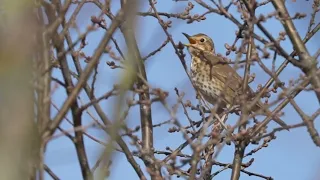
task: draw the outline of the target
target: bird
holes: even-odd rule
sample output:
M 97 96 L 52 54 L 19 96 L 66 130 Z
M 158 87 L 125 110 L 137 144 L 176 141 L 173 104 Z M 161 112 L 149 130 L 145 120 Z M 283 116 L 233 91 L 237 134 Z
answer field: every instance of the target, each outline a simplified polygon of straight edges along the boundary
M 187 48 L 191 57 L 191 69 L 190 77 L 193 84 L 198 91 L 206 101 L 213 105 L 218 104 L 218 109 L 217 113 L 219 114 L 225 110 L 222 108 L 229 108 L 233 106 L 240 105 L 240 98 L 242 91 L 241 87 L 242 87 L 243 80 L 241 76 L 237 73 L 235 69 L 230 66 L 225 59 L 220 56 L 216 55 L 214 43 L 212 39 L 208 36 L 206 34 L 200 33 L 191 36 L 186 33 L 181 33 L 187 38 L 190 43 L 184 44 Z M 254 106 L 251 111 L 256 112 L 261 109 L 265 115 L 270 115 L 271 111 L 262 107 L 264 106 L 261 101 L 258 101 Z M 274 121 L 287 130 L 287 124 L 282 120 L 278 117 L 273 117 L 273 121 Z M 247 85 L 247 91 L 248 101 L 254 94 L 253 90 Z

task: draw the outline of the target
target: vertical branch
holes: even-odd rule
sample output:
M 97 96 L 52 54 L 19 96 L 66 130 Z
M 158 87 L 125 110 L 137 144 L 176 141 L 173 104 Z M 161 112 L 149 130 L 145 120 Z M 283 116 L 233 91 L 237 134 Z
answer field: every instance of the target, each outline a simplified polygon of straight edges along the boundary
M 38 56 L 35 57 L 35 63 L 34 67 L 35 75 L 34 79 L 38 87 L 36 87 L 37 101 L 37 118 L 38 132 L 42 132 L 47 126 L 50 122 L 51 92 L 51 69 L 49 69 L 50 63 L 50 57 L 49 55 L 50 51 L 50 47 L 48 39 L 47 33 L 39 30 L 37 38 L 38 46 Z M 45 143 L 42 139 L 40 143 L 39 158 L 39 163 L 38 165 L 39 177 L 40 180 L 44 179 L 44 146 Z M 43 18 L 43 12 L 40 7 L 37 12 L 39 18 L 38 21 L 39 26 L 42 30 L 46 26 Z M 34 171 L 34 175 L 32 175 L 31 179 L 36 177 L 36 168 Z M 47 72 L 43 76 L 42 75 L 43 72 Z
M 161 175 L 160 170 L 155 163 L 149 161 L 150 158 L 154 159 L 153 149 L 153 130 L 151 112 L 151 105 L 140 103 L 140 116 L 142 135 L 142 140 L 143 156 L 146 155 L 146 158 L 143 158 L 145 163 L 147 167 L 151 168 L 152 171 L 151 176 L 153 180 Z M 134 63 L 138 73 L 147 81 L 147 77 L 144 64 L 136 42 L 134 30 L 134 18 L 129 18 L 120 28 L 124 36 L 126 43 L 128 47 L 128 53 L 132 59 L 133 63 Z M 150 100 L 150 95 L 148 91 L 139 94 L 139 100 L 142 101 Z M 138 77 L 136 83 L 138 89 L 146 89 L 144 82 Z M 135 17 L 135 12 L 131 5 L 131 11 L 129 17 Z M 122 0 L 121 3 L 123 5 L 126 3 L 130 3 L 134 6 L 137 6 L 133 3 L 126 0 Z
M 205 148 L 205 162 L 203 166 L 202 167 L 202 172 L 201 176 L 205 178 L 203 179 L 210 179 L 212 178 L 211 173 L 214 160 L 213 159 L 213 155 L 215 151 L 216 144 L 221 140 L 215 136 L 213 135 L 216 134 L 221 134 L 224 129 L 222 126 L 222 124 L 217 120 L 213 126 L 211 131 L 212 135 L 209 140 L 210 142 L 214 142 L 212 144 Z M 224 124 L 227 120 L 227 114 L 223 114 L 221 118 L 221 119 Z
M 102 39 L 90 61 L 82 73 L 76 85 L 61 108 L 61 110 L 55 117 L 51 122 L 49 126 L 47 131 L 43 134 L 43 137 L 50 137 L 61 122 L 69 109 L 70 105 L 75 101 L 78 94 L 83 86 L 86 82 L 92 72 L 94 68 L 101 56 L 104 51 L 105 48 L 112 36 L 114 32 L 122 22 L 124 17 L 124 10 L 120 10 L 114 20 L 110 26 L 109 30 L 107 31 Z
M 37 120 L 38 124 L 39 132 L 43 131 L 43 130 L 50 121 L 50 116 L 51 94 L 51 79 L 50 60 L 50 51 L 48 38 L 46 33 L 41 30 L 44 29 L 45 25 L 43 17 L 43 11 L 39 7 L 37 13 L 38 17 L 37 21 L 39 28 L 37 32 L 38 33 L 37 40 L 37 55 L 34 62 L 35 77 L 34 78 L 37 85 L 36 91 L 37 93 L 37 98 L 38 102 L 37 107 L 38 116 Z M 42 75 L 43 72 L 47 72 L 43 76 Z
M 48 128 L 43 134 L 43 138 L 47 139 L 48 138 L 52 135 L 59 125 L 63 119 L 69 109 L 73 104 L 75 101 L 78 94 L 86 82 L 92 72 L 92 71 L 98 62 L 103 52 L 113 33 L 117 28 L 123 20 L 124 16 L 124 11 L 123 9 L 119 11 L 119 12 L 110 26 L 110 29 L 106 32 L 99 45 L 87 66 L 83 72 L 81 77 L 80 77 L 76 86 L 71 90 L 67 99 L 64 103 L 61 109 L 54 119 L 53 119 L 48 127 Z M 90 178 L 90 169 L 87 170 L 88 174 L 85 178 Z M 46 10 L 53 11 L 49 9 L 52 7 L 48 5 L 47 4 L 46 9 Z M 80 159 L 81 164 L 83 159 Z M 88 166 L 86 164 L 86 170 Z M 51 12 L 50 12 L 48 13 L 55 14 Z
M 39 143 L 38 139 L 39 135 L 35 122 L 34 89 L 31 85 L 32 79 L 32 59 L 37 58 L 38 53 L 37 50 L 37 41 L 34 37 L 38 36 L 38 32 L 41 28 L 36 21 L 37 17 L 31 3 L 26 1 L 21 2 L 13 1 L 1 1 L 1 9 L 0 22 L 5 17 L 7 21 L 1 23 L 0 32 L 1 39 L 0 46 L 0 59 L 1 63 L 0 72 L 0 137 L 0 169 L 1 179 L 8 179 L 12 180 L 27 179 L 35 175 L 33 167 L 37 165 L 38 157 Z M 20 27 L 24 27 L 22 31 Z
M 240 177 L 241 166 L 244 155 L 245 149 L 247 145 L 248 144 L 244 141 L 240 141 L 238 145 L 236 145 L 235 150 L 232 169 L 231 180 L 238 180 Z
M 250 71 L 250 66 L 252 61 L 254 46 L 254 40 L 253 36 L 254 30 L 254 24 L 255 8 L 256 2 L 253 0 L 246 0 L 242 1 L 247 5 L 247 12 L 245 11 L 244 13 L 249 13 L 248 16 L 249 16 L 247 20 L 248 28 L 249 32 L 248 33 L 249 37 L 246 37 L 247 45 L 246 61 L 244 75 L 242 88 L 242 92 L 245 98 L 240 100 L 245 100 L 240 102 L 242 102 L 242 112 L 241 116 L 242 120 L 241 121 L 247 118 L 248 113 L 248 109 L 246 105 L 245 106 L 247 97 L 248 86 Z M 250 3 L 247 2 L 249 1 Z
M 75 131 L 75 139 L 76 139 L 74 143 L 75 145 L 78 158 L 81 169 L 82 175 L 84 179 L 93 179 L 92 174 L 90 170 L 87 156 L 84 144 L 83 135 L 82 131 Z M 74 87 L 69 70 L 69 66 L 65 55 L 64 55 L 57 59 L 59 61 L 62 73 L 66 86 L 66 94 L 70 95 Z M 77 113 L 79 108 L 78 101 L 71 102 L 71 111 L 74 123 L 74 127 L 82 127 L 82 118 L 81 120 L 82 115 L 81 113 Z M 65 51 L 64 46 L 64 39 L 61 40 L 59 35 L 55 30 L 51 35 L 54 46 L 58 55 Z M 66 12 L 66 7 L 70 7 L 71 1 L 66 1 L 65 8 L 62 9 L 60 2 L 56 0 L 55 4 L 57 8 L 57 14 L 63 17 Z M 50 24 L 53 24 L 56 19 L 53 9 L 51 9 L 51 6 L 46 6 L 46 11 L 48 18 Z M 62 18 L 62 22 L 65 22 L 64 18 Z
M 104 112 L 100 105 L 98 103 L 94 103 L 93 106 L 98 115 L 105 125 L 110 126 L 112 127 L 107 129 L 106 130 L 110 137 L 110 139 L 115 140 L 118 144 L 124 153 L 128 161 L 136 172 L 140 179 L 146 179 L 140 167 L 135 160 L 128 147 L 122 137 L 118 135 L 117 130 L 119 129 L 114 128 L 111 122 Z M 82 69 L 78 60 L 78 55 L 77 57 L 76 52 L 73 47 L 73 43 L 71 39 L 70 33 L 68 29 L 68 24 L 63 23 L 64 32 L 67 43 L 71 51 L 72 58 L 77 72 L 80 76 L 81 77 L 84 72 Z M 95 101 L 97 100 L 89 85 L 86 83 L 83 88 L 85 91 L 88 97 L 91 101 Z M 84 0 L 78 5 L 73 14 L 70 21 L 75 18 L 86 1 Z M 111 149 L 109 149 L 107 154 L 104 154 L 104 159 L 108 159 L 108 156 L 111 156 L 111 152 L 109 150 Z M 101 9 L 108 8 L 108 6 L 104 6 L 100 3 L 97 3 Z M 123 7 L 121 11 L 120 15 L 122 15 L 121 13 L 125 12 L 124 8 L 129 8 L 127 4 L 126 7 Z M 115 21 L 119 21 L 118 17 L 114 17 Z
M 250 70 L 250 65 L 254 54 L 253 54 L 255 50 L 254 37 L 253 38 L 254 32 L 254 25 L 255 13 L 256 5 L 257 5 L 255 0 L 244 0 L 242 1 L 246 7 L 247 11 L 242 12 L 244 13 L 248 13 L 247 21 L 249 33 L 248 34 L 249 37 L 246 37 L 247 41 L 247 47 L 246 60 L 245 69 L 242 88 L 242 92 L 244 97 L 241 101 L 241 115 L 240 122 L 243 122 L 247 120 L 248 116 L 248 114 L 250 111 L 247 106 L 247 95 Z M 237 143 L 235 145 L 235 151 L 234 155 L 232 172 L 231 176 L 231 180 L 238 180 L 240 177 L 241 166 L 245 150 L 248 144 L 247 139 L 242 139 Z M 246 123 L 245 123 L 239 127 L 239 133 L 241 133 L 241 131 L 245 131 L 246 127 Z

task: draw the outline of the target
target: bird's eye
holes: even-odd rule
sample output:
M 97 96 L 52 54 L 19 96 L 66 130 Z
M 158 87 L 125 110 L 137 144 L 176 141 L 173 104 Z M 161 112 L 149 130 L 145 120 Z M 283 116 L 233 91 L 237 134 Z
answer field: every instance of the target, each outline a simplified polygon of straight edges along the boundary
M 205 40 L 206 39 L 202 38 L 201 37 L 200 42 L 205 42 Z

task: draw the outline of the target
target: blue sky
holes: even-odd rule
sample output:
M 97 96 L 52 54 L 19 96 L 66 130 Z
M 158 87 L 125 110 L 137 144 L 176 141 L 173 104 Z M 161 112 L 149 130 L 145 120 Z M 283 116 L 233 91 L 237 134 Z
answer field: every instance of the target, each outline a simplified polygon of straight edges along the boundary
M 247 163 L 253 156 L 255 161 L 247 170 L 278 179 L 289 179 L 294 180 L 315 179 L 317 171 L 316 167 L 320 166 L 320 156 L 319 149 L 314 145 L 305 128 L 301 128 L 285 132 L 277 133 L 277 139 L 271 142 L 268 147 L 243 160 Z M 196 103 L 195 93 L 179 60 L 173 50 L 172 45 L 168 44 L 162 51 L 155 56 L 147 60 L 146 64 L 148 79 L 152 87 L 162 88 L 170 93 L 168 103 L 173 106 L 176 102 L 175 87 L 186 94 L 184 100 L 190 100 Z M 173 28 L 168 29 L 175 42 L 187 42 L 181 31 L 189 34 L 204 33 L 210 36 L 214 40 L 217 53 L 225 54 L 226 50 L 224 46 L 225 42 L 232 45 L 237 28 L 232 22 L 217 14 L 208 14 L 207 20 L 190 24 L 180 20 L 171 19 Z M 47 165 L 62 179 L 81 179 L 81 174 L 73 143 L 67 137 L 61 137 L 49 143 L 45 160 Z M 151 17 L 138 18 L 137 25 L 137 39 L 142 57 L 162 44 L 166 36 L 155 18 Z M 111 69 L 104 63 L 111 59 L 105 54 L 101 59 L 98 70 L 96 93 L 97 97 L 110 90 L 117 79 L 120 71 Z M 185 141 L 179 133 L 172 134 L 166 133 L 170 125 L 165 125 L 154 129 L 154 137 L 155 149 L 163 151 L 167 145 L 173 149 Z M 110 179 L 139 179 L 130 165 L 122 154 L 114 153 L 113 167 Z M 304 92 L 297 96 L 295 100 L 309 116 L 319 107 L 315 94 L 308 92 Z M 90 16 L 99 15 L 100 11 L 92 4 L 86 4 L 77 19 L 80 30 L 84 32 L 87 26 L 91 23 Z M 156 6 L 159 12 L 182 12 L 186 6 L 188 2 L 174 2 L 170 0 L 158 1 Z M 103 150 L 102 146 L 86 138 L 85 142 L 91 168 Z M 83 51 L 88 55 L 92 55 L 105 31 L 99 30 L 88 34 L 87 39 L 88 44 Z M 158 103 L 152 105 L 153 110 L 152 115 L 154 124 L 170 119 L 170 114 Z M 301 1 L 293 3 L 289 0 L 288 5 L 291 16 L 297 11 L 311 13 L 311 2 Z M 285 116 L 282 118 L 289 124 L 298 123 L 302 121 L 290 105 L 284 109 Z M 234 150 L 233 145 L 224 147 L 217 160 L 226 163 L 232 163 Z M 280 75 L 280 79 L 288 83 L 289 79 L 298 77 L 301 71 L 291 65 Z M 269 77 L 256 65 L 251 68 L 256 74 L 255 82 L 250 85 L 254 90 L 259 83 L 264 83 Z M 263 25 L 276 37 L 282 29 L 282 24 L 272 19 Z M 140 124 L 138 109 L 134 108 L 129 113 L 127 123 L 131 128 Z M 109 118 L 113 117 L 115 97 L 100 103 Z M 307 43 L 308 51 L 313 55 L 320 46 L 319 40 L 320 33 Z M 67 96 L 62 88 L 55 91 L 53 98 L 54 103 L 61 106 Z M 301 36 L 305 36 L 310 15 L 305 20 L 296 20 L 295 24 Z M 96 129 L 89 129 L 88 133 L 102 140 L 106 140 L 105 133 Z M 188 124 L 181 107 L 178 112 L 178 119 L 183 124 Z M 216 179 L 229 179 L 231 171 L 227 170 L 218 175 Z M 272 6 L 268 5 L 260 9 L 257 14 L 273 12 Z M 118 30 L 115 36 L 121 47 L 124 47 L 124 39 Z M 206 10 L 196 5 L 191 14 L 202 14 Z M 291 53 L 292 47 L 287 39 L 282 45 L 287 52 Z M 254 180 L 258 178 L 241 174 L 241 180 Z M 91 118 L 84 112 L 83 119 L 85 124 L 90 124 Z M 194 121 L 199 119 L 198 113 L 189 111 Z M 112 12 L 117 13 L 119 5 L 114 1 Z M 140 10 L 145 12 L 149 9 L 148 4 L 144 3 Z M 63 121 L 62 126 L 65 130 L 73 127 Z M 60 72 L 56 70 L 52 74 L 58 78 L 62 79 Z M 71 30 L 74 41 L 78 36 L 76 31 Z M 82 91 L 81 96 L 84 102 L 89 101 Z M 282 63 L 283 59 L 278 56 L 277 65 Z M 69 64 L 73 68 L 70 55 L 68 56 Z M 186 59 L 189 66 L 190 57 L 187 53 Z M 236 15 L 236 9 L 232 8 L 230 12 Z M 248 152 L 257 146 L 248 146 Z M 320 131 L 318 120 L 315 127 Z M 190 153 L 190 149 L 186 148 L 183 152 Z M 319 22 L 320 18 L 318 14 L 315 22 Z M 270 127 L 277 126 L 272 121 Z M 234 54 L 230 54 L 229 58 L 234 58 Z M 213 172 L 220 168 L 215 166 Z M 138 163 L 143 164 L 140 160 L 136 159 Z M 163 155 L 157 157 L 164 159 Z M 88 109 L 94 114 L 93 109 Z M 265 64 L 271 65 L 271 61 Z M 87 64 L 82 63 L 83 68 Z M 53 115 L 57 112 L 53 109 Z M 52 178 L 46 175 L 46 179 Z M 75 6 L 70 9 L 71 13 Z M 107 20 L 109 26 L 111 21 Z

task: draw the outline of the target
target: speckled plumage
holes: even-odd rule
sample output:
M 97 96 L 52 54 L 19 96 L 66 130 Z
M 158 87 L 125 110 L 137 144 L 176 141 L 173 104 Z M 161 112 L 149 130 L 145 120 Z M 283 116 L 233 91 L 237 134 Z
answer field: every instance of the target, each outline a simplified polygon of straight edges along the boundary
M 196 42 L 194 42 L 195 46 L 189 46 L 188 50 L 192 57 L 191 66 L 191 78 L 196 88 L 198 89 L 205 100 L 212 104 L 216 104 L 219 99 L 219 107 L 223 108 L 228 107 L 234 105 L 235 96 L 237 92 L 236 92 L 241 82 L 241 77 L 232 75 L 227 78 L 228 72 L 238 75 L 230 65 L 226 64 L 218 64 L 216 63 L 220 61 L 224 61 L 222 58 L 214 55 L 215 51 L 212 39 L 204 34 L 199 34 L 192 36 Z M 227 80 L 232 81 L 227 84 Z M 237 83 L 237 87 L 233 86 Z M 202 43 L 201 40 L 205 40 Z M 216 64 L 216 65 L 212 66 L 212 64 Z
M 196 87 L 208 102 L 212 104 L 216 104 L 217 101 L 221 92 L 224 85 L 223 82 L 219 81 L 220 80 L 213 78 L 210 74 L 210 69 L 211 71 L 210 64 L 209 64 L 203 61 L 201 61 L 201 59 L 197 57 L 192 57 L 191 68 L 191 79 Z M 227 104 L 221 104 L 223 106 Z M 220 102 L 223 103 L 225 102 Z
M 224 59 L 215 55 L 214 43 L 211 38 L 202 33 L 191 36 L 183 33 L 188 39 L 190 43 L 187 47 L 192 59 L 191 66 L 191 78 L 194 85 L 196 89 L 198 89 L 205 100 L 212 104 L 216 104 L 219 99 L 219 111 L 221 112 L 222 108 L 228 107 L 235 105 L 239 105 L 239 99 L 241 91 L 242 78 L 229 64 L 217 63 L 225 60 Z M 281 126 L 285 127 L 287 126 L 279 117 L 274 119 Z M 261 102 L 258 102 L 252 110 L 255 111 L 259 109 L 263 106 Z M 251 88 L 248 85 L 247 90 L 247 95 L 251 96 L 253 92 Z M 266 111 L 266 114 L 272 113 L 270 111 Z

